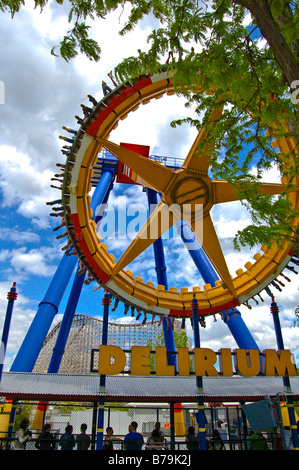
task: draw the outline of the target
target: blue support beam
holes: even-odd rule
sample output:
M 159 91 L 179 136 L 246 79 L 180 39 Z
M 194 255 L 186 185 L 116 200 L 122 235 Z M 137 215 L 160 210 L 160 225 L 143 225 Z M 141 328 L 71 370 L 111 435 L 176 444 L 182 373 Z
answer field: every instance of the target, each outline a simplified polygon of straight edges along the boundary
M 72 288 L 61 324 L 48 369 L 48 373 L 57 373 L 59 369 L 67 341 L 81 293 L 85 277 L 85 273 L 80 275 L 78 274 L 79 268 L 75 275 Z M 113 185 L 114 173 L 113 168 L 104 166 L 100 180 L 94 191 L 91 202 L 91 207 L 95 221 L 99 223 L 102 217 L 97 215 L 99 206 L 106 203 Z
M 15 359 L 11 367 L 11 371 L 18 372 L 31 372 L 34 366 L 44 341 L 47 335 L 58 309 L 66 288 L 72 275 L 77 262 L 77 257 L 64 255 L 59 265 L 43 300 L 39 305 L 38 310 Z M 102 204 L 112 186 L 116 167 L 103 165 L 102 175 L 93 195 L 91 206 L 95 218 L 98 207 Z M 77 299 L 70 299 L 67 307 L 66 314 L 65 323 L 62 330 L 66 329 L 60 334 L 64 337 L 59 338 L 59 344 L 55 353 L 56 358 L 52 363 L 51 368 L 56 371 L 59 366 L 61 359 L 61 353 L 58 354 L 58 350 L 62 351 L 64 349 L 63 342 L 67 341 L 68 333 L 67 329 L 70 328 L 83 283 L 83 279 L 75 279 L 76 288 L 80 289 L 78 292 Z
M 186 246 L 191 256 L 205 283 L 214 286 L 219 277 L 193 233 L 189 225 L 185 222 L 181 221 L 177 227 L 182 239 Z M 221 313 L 224 321 L 230 330 L 239 348 L 244 349 L 259 349 L 256 343 L 241 316 L 241 313 L 235 308 Z
M 196 376 L 196 383 L 199 395 L 198 398 L 198 409 L 197 418 L 199 433 L 198 431 L 199 444 L 200 450 L 206 450 L 206 431 L 205 427 L 206 425 L 206 421 L 204 409 L 203 388 L 203 378 L 200 376 Z M 200 333 L 199 326 L 198 303 L 194 295 L 192 302 L 192 315 L 193 323 L 194 345 L 195 348 L 200 348 Z
M 65 310 L 52 354 L 47 373 L 58 373 L 61 362 L 65 349 L 66 344 L 72 324 L 83 285 L 85 276 L 85 274 L 80 275 L 79 277 L 78 272 L 76 272 L 73 283 L 72 288 L 70 292 L 67 305 Z
M 98 409 L 97 435 L 96 446 L 96 450 L 103 450 L 104 422 L 104 411 L 105 397 L 101 395 L 99 398 Z M 109 308 L 111 303 L 111 296 L 107 290 L 104 294 L 102 301 L 102 305 L 104 306 L 103 311 L 102 339 L 101 345 L 107 345 L 108 339 L 109 312 Z M 100 379 L 100 388 L 105 387 L 106 383 L 106 375 L 101 374 Z
M 10 370 L 13 372 L 31 372 L 33 368 L 42 346 L 55 316 L 58 311 L 58 307 L 71 277 L 77 261 L 76 256 L 68 256 L 64 255 L 53 277 L 49 287 L 43 299 L 40 303 L 36 314 L 24 339 Z
M 2 335 L 0 347 L 0 382 L 1 382 L 4 364 L 5 356 L 7 345 L 10 327 L 13 310 L 14 303 L 17 298 L 16 283 L 14 282 L 10 290 L 7 295 L 8 300 L 5 318 Z
M 165 260 L 163 245 L 163 240 L 160 238 L 153 243 L 156 270 L 157 276 L 157 280 L 158 284 L 165 286 L 165 289 L 168 289 L 168 284 L 166 270 L 167 270 Z M 172 327 L 172 320 L 170 317 L 168 325 L 166 318 L 163 316 L 162 322 L 164 337 L 165 345 L 167 352 L 168 361 L 168 365 L 174 365 L 176 370 L 176 355 L 170 353 L 175 351 L 174 335 Z M 151 211 L 157 206 L 158 202 L 158 193 L 150 188 L 146 188 L 146 189 L 150 211 Z

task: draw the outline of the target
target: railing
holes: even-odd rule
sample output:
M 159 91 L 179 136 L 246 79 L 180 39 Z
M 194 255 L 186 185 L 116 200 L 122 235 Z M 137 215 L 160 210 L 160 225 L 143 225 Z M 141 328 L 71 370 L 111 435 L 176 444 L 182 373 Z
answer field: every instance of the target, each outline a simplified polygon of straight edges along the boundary
M 164 165 L 165 166 L 172 168 L 180 168 L 184 161 L 184 159 L 177 157 L 162 156 L 154 155 L 150 155 L 148 158 L 151 160 L 157 161 Z M 108 151 L 104 149 L 102 149 L 100 153 L 98 155 L 98 159 L 101 160 L 101 159 L 106 160 L 117 161 L 116 157 L 113 155 Z
M 173 157 L 163 156 L 150 155 L 149 158 L 149 159 L 160 162 L 161 163 L 165 166 L 176 169 L 181 167 L 184 161 L 182 158 Z
M 157 445 L 154 449 L 147 449 L 147 443 L 143 445 L 141 450 L 147 450 L 153 452 L 162 452 L 177 451 L 186 453 L 188 450 L 186 442 L 182 440 L 178 440 L 174 441 L 166 440 L 162 448 L 160 450 Z M 246 440 L 242 439 L 234 439 L 230 440 L 225 440 L 223 450 L 238 451 L 249 450 L 249 439 Z M 14 438 L 9 439 L 7 438 L 0 438 L 0 450 L 14 450 L 13 447 Z M 113 451 L 124 451 L 124 438 L 113 440 Z M 39 450 L 34 446 L 38 438 L 32 438 L 31 440 L 26 442 L 23 447 L 24 450 Z M 268 450 L 276 450 L 276 439 L 273 437 L 267 440 Z M 54 446 L 54 450 L 60 450 L 59 441 L 61 436 L 57 436 L 53 440 Z M 88 450 L 96 450 L 96 441 L 92 440 Z M 207 450 L 213 450 L 212 446 L 207 445 Z M 73 449 L 76 450 L 76 445 Z
M 142 434 L 145 442 L 154 428 L 156 422 L 159 421 L 167 443 L 167 451 L 174 451 L 188 452 L 187 445 L 185 441 L 185 434 L 190 426 L 195 427 L 195 433 L 198 434 L 197 413 L 197 407 L 189 405 L 183 408 L 184 425 L 180 435 L 176 434 L 174 412 L 168 403 L 160 404 L 156 406 L 152 404 L 124 404 L 120 403 L 112 404 L 107 403 L 105 407 L 104 420 L 104 434 L 107 427 L 113 427 L 115 437 L 119 438 L 114 443 L 114 450 L 123 450 L 123 441 L 131 422 L 135 420 L 138 424 L 137 431 Z M 87 433 L 91 438 L 90 450 L 96 449 L 97 429 L 97 415 L 98 409 L 95 403 L 60 403 L 53 402 L 45 406 L 44 414 L 41 419 L 40 426 L 44 423 L 51 423 L 51 433 L 55 438 L 55 449 L 59 450 L 59 440 L 65 429 L 66 425 L 72 424 L 75 438 L 80 432 L 81 423 L 87 423 Z M 249 446 L 250 427 L 240 406 L 214 406 L 205 406 L 206 426 L 206 437 L 208 443 L 215 429 L 219 430 L 226 450 L 247 450 Z M 5 409 L 4 402 L 0 407 L 0 450 L 8 449 L 23 418 L 29 417 L 31 427 L 34 423 L 33 421 L 38 403 L 34 402 L 18 402 L 17 404 L 14 428 L 12 440 L 7 438 L 9 418 L 9 412 Z M 267 440 L 269 449 L 274 449 L 278 447 L 278 428 L 275 433 L 264 433 Z M 42 430 L 29 428 L 32 432 L 32 439 L 26 443 L 26 449 L 35 450 L 35 443 Z

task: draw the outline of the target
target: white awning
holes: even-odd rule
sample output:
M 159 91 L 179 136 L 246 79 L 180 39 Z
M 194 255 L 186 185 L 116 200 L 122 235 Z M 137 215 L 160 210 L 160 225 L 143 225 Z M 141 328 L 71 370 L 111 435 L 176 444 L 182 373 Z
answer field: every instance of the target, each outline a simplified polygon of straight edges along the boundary
M 278 394 L 286 394 L 282 377 L 254 377 L 250 378 L 242 377 L 203 377 L 203 392 L 197 389 L 195 377 L 162 377 L 152 376 L 148 377 L 130 376 L 107 376 L 105 387 L 100 387 L 100 379 L 98 375 L 87 374 L 81 375 L 4 372 L 0 385 L 0 395 L 8 399 L 54 401 L 98 401 L 99 396 L 105 396 L 107 401 L 112 402 L 128 401 L 137 402 L 196 402 L 199 395 L 203 395 L 206 402 L 228 402 L 253 401 L 260 400 L 266 396 L 274 397 Z M 299 400 L 299 377 L 290 377 L 291 394 L 295 400 Z

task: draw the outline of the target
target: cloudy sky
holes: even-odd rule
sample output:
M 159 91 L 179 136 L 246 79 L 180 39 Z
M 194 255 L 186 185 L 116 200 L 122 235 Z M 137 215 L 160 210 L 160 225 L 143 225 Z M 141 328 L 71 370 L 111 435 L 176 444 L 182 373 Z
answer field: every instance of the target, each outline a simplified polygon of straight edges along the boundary
M 77 127 L 74 116 L 81 113 L 80 103 L 88 105 L 87 93 L 98 99 L 102 97 L 101 80 L 105 80 L 111 85 L 106 74 L 125 57 L 137 54 L 137 48 L 147 48 L 146 39 L 153 24 L 147 19 L 134 33 L 123 38 L 117 35 L 120 23 L 126 16 L 117 11 L 105 21 L 98 22 L 94 33 L 102 48 L 101 62 L 93 63 L 81 56 L 69 63 L 50 55 L 50 48 L 57 43 L 68 27 L 65 8 L 49 4 L 41 14 L 27 6 L 11 20 L 10 15 L 1 13 L 0 27 L 2 40 L 0 78 L 4 86 L 4 103 L 0 103 L 0 208 L 0 330 L 1 334 L 7 304 L 6 295 L 13 282 L 17 283 L 18 299 L 15 303 L 4 370 L 9 369 L 61 259 L 61 242 L 52 230 L 58 220 L 49 216 L 50 209 L 46 202 L 57 198 L 58 192 L 50 187 L 52 176 L 57 171 L 56 162 L 63 163 L 64 159 L 60 151 L 62 141 L 57 137 L 62 133 L 61 126 Z M 152 154 L 184 158 L 196 134 L 188 128 L 171 129 L 168 123 L 173 119 L 187 114 L 181 101 L 176 98 L 163 99 L 142 108 L 123 122 L 111 137 L 117 144 L 121 141 L 150 145 Z M 248 215 L 238 202 L 225 205 L 225 210 L 219 206 L 213 209 L 213 219 L 232 274 L 253 256 L 246 248 L 240 253 L 233 252 L 232 243 L 235 231 L 249 222 Z M 273 288 L 280 308 L 285 346 L 299 354 L 299 328 L 293 328 L 294 311 L 298 303 L 298 276 L 290 272 L 285 272 L 291 280 L 280 293 Z M 165 245 L 169 284 L 178 287 L 200 285 L 201 279 L 178 238 Z M 264 302 L 250 310 L 243 306 L 239 308 L 244 320 L 261 349 L 277 347 L 270 310 L 270 298 L 263 293 Z M 222 347 L 236 348 L 236 344 L 227 327 L 218 317 L 218 322 L 207 319 L 207 327 L 201 330 L 201 345 L 216 350 Z M 102 316 L 102 290 L 94 291 L 92 285 L 84 287 L 77 312 L 97 316 Z M 154 261 L 149 251 L 135 261 L 133 272 L 148 280 L 155 281 Z M 145 196 L 139 188 L 116 186 L 110 204 L 116 204 L 119 195 L 125 195 L 129 201 L 146 204 Z M 110 245 L 117 257 L 124 248 L 126 241 L 112 240 Z M 129 321 L 122 314 L 122 307 L 111 315 L 112 320 Z M 67 299 L 67 291 L 54 322 L 61 319 Z M 270 181 L 278 177 L 274 169 L 268 176 Z M 188 324 L 188 334 L 193 335 Z

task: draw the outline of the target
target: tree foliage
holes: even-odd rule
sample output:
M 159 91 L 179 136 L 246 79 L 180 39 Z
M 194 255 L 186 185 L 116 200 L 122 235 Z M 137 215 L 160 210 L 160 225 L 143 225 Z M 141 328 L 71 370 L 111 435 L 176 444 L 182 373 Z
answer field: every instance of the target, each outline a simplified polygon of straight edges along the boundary
M 189 347 L 189 343 L 187 334 L 185 330 L 181 330 L 178 332 L 175 330 L 173 330 L 174 342 L 176 350 L 178 349 L 176 348 L 183 348 Z M 149 350 L 154 351 L 156 347 L 161 347 L 161 346 L 165 347 L 165 341 L 164 334 L 162 331 L 158 336 L 156 340 L 157 341 L 149 340 L 148 339 L 147 346 L 151 348 Z M 153 373 L 155 370 L 155 353 L 153 352 L 150 355 L 150 369 Z M 193 358 L 189 357 L 189 367 L 190 373 L 192 370 L 192 359 Z
M 177 94 L 185 98 L 187 107 L 195 111 L 196 118 L 179 119 L 173 122 L 172 127 L 187 122 L 198 129 L 205 125 L 207 129 L 207 139 L 214 143 L 210 152 L 212 177 L 228 180 L 235 187 L 241 198 L 246 197 L 246 205 L 252 217 L 252 225 L 237 234 L 235 248 L 245 245 L 282 243 L 287 239 L 296 240 L 296 229 L 291 227 L 291 221 L 296 214 L 289 203 L 288 194 L 298 174 L 298 161 L 292 161 L 292 155 L 284 156 L 270 146 L 275 136 L 278 140 L 285 132 L 287 122 L 290 127 L 290 134 L 298 141 L 299 129 L 297 112 L 298 100 L 291 100 L 294 84 L 299 86 L 299 11 L 298 2 L 259 0 L 136 0 L 69 0 L 69 17 L 70 29 L 58 47 L 53 47 L 52 54 L 59 54 L 67 61 L 82 53 L 92 60 L 100 59 L 101 49 L 90 34 L 98 18 L 105 19 L 110 12 L 119 8 L 129 10 L 128 20 L 120 31 L 120 35 L 131 33 L 139 22 L 146 17 L 154 18 L 157 26 L 148 36 L 148 49 L 124 60 L 112 73 L 118 81 L 124 81 L 148 71 L 152 73 L 159 71 L 164 63 L 174 75 Z M 290 182 L 284 192 L 278 196 L 262 196 L 258 190 L 258 185 L 266 172 L 275 166 Z M 0 0 L 0 10 L 16 14 L 24 4 L 24 0 Z M 212 109 L 221 102 L 225 103 L 223 113 L 217 124 L 211 125 L 208 120 Z M 43 9 L 49 0 L 35 0 L 35 7 Z M 250 25 L 244 21 L 250 11 L 252 18 Z M 56 0 L 58 4 L 63 4 L 63 0 Z

